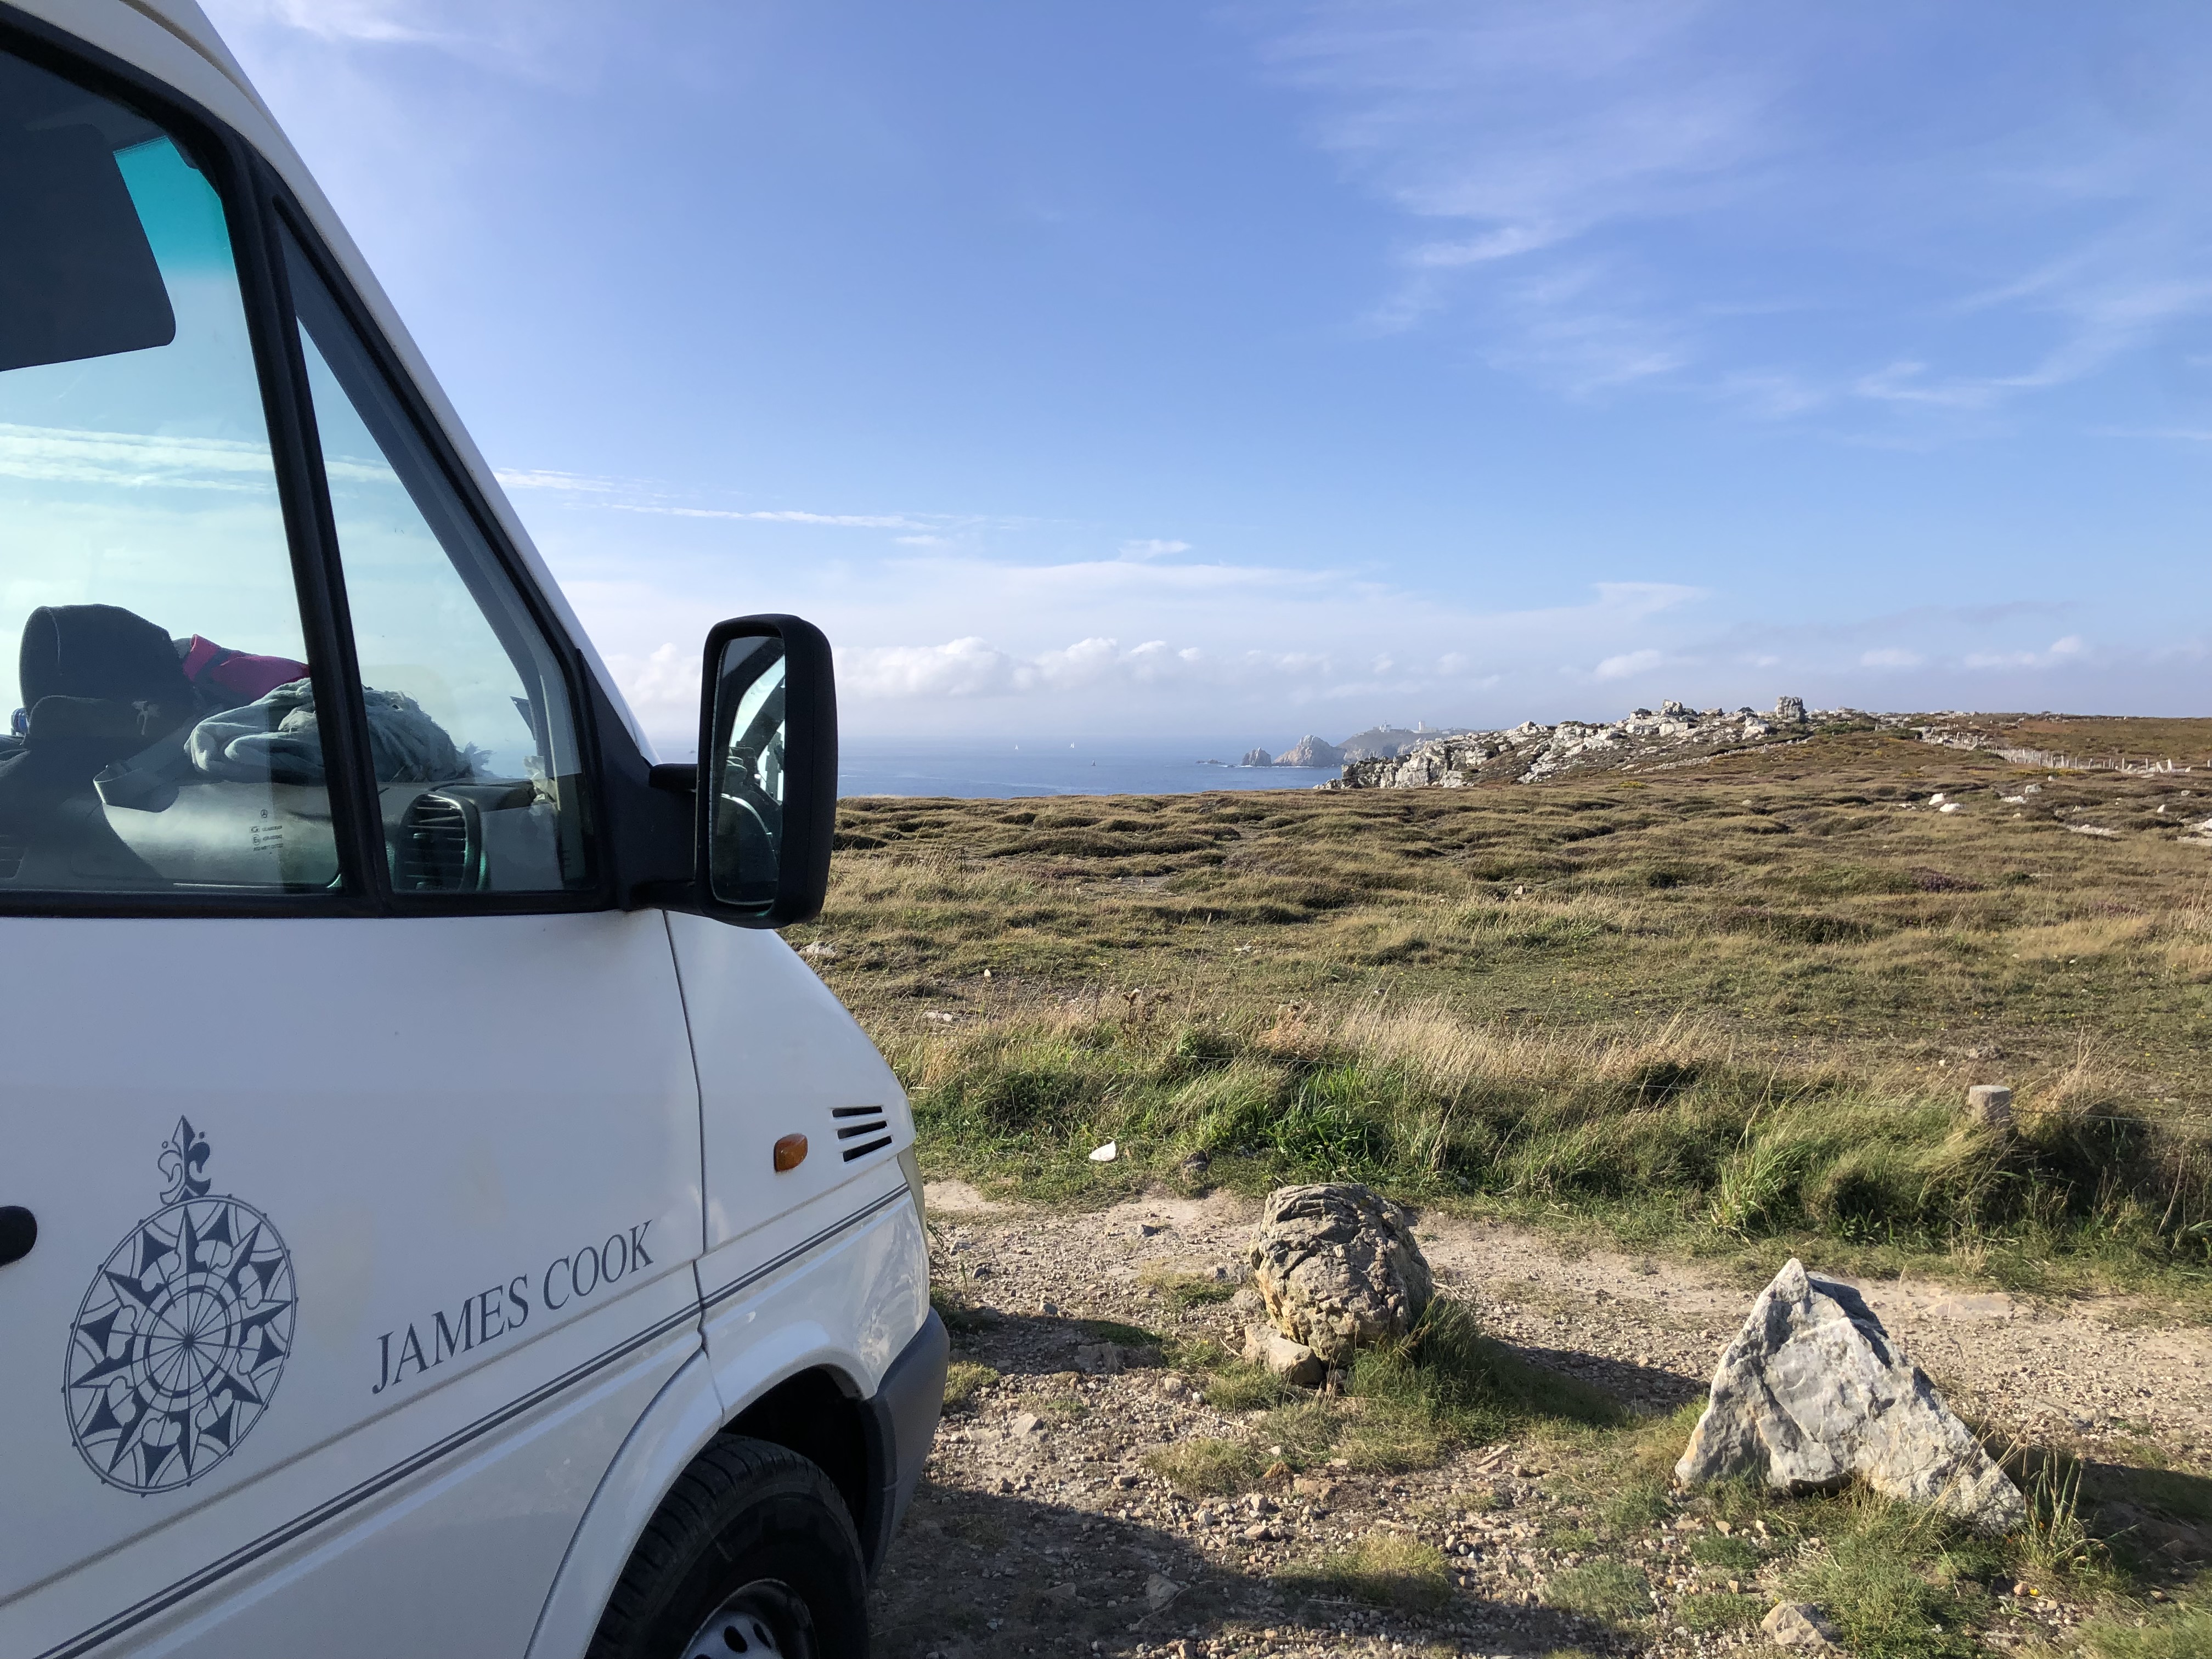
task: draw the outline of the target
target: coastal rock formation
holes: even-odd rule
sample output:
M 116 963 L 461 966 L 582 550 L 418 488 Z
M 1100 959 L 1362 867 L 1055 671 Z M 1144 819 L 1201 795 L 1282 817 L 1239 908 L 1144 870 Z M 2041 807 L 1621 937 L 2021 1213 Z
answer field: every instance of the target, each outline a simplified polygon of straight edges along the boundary
M 2027 1519 L 2022 1495 L 1942 1399 L 1920 1369 L 1905 1358 L 1855 1289 L 1813 1276 L 1793 1257 L 1758 1298 L 1745 1325 L 1724 1354 L 1711 1384 L 1709 1404 L 1674 1473 L 1685 1486 L 1748 1475 L 1780 1493 L 1834 1490 L 1855 1475 L 1884 1495 L 1936 1509 L 1989 1534 L 2008 1531 Z
M 1766 741 L 1795 741 L 1808 721 L 1855 723 L 1878 730 L 1902 726 L 1904 718 L 1840 708 L 1807 714 L 1801 698 L 1784 696 L 1770 717 L 1746 708 L 1693 710 L 1677 700 L 1664 701 L 1657 712 L 1640 708 L 1609 723 L 1566 720 L 1548 727 L 1530 720 L 1504 731 L 1436 732 L 1393 754 L 1362 759 L 1348 739 L 1340 779 L 1320 787 L 1342 789 L 1455 787 L 1491 781 L 1536 782 L 1572 772 L 1635 772 L 1668 764 L 1690 764 L 1712 755 Z
M 1342 766 L 1346 757 L 1341 749 L 1309 733 L 1289 750 L 1276 757 L 1274 764 L 1285 767 L 1313 768 L 1334 768 Z
M 1244 754 L 1237 764 L 1243 767 L 1271 767 L 1275 763 L 1267 750 L 1256 747 Z
M 1257 1286 L 1274 1328 L 1330 1364 L 1346 1364 L 1356 1346 L 1404 1337 L 1425 1312 L 1434 1295 L 1431 1269 L 1413 1237 L 1412 1218 L 1401 1206 L 1358 1183 L 1338 1182 L 1286 1188 L 1273 1193 L 1264 1205 L 1248 1253 Z
M 1425 743 L 1459 735 L 1458 732 L 1437 730 L 1419 722 L 1413 729 L 1383 726 L 1372 727 L 1347 738 L 1338 747 L 1345 762 L 1392 759 L 1403 756 Z

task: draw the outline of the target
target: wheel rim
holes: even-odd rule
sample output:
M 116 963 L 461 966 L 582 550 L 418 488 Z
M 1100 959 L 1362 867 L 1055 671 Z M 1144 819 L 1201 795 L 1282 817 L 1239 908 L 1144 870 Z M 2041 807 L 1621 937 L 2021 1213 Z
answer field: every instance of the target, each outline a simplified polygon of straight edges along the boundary
M 682 1650 L 682 1659 L 732 1659 L 735 1655 L 749 1659 L 813 1659 L 812 1621 L 803 1601 L 787 1586 L 778 1582 L 763 1580 L 747 1584 L 731 1595 L 702 1625 Z

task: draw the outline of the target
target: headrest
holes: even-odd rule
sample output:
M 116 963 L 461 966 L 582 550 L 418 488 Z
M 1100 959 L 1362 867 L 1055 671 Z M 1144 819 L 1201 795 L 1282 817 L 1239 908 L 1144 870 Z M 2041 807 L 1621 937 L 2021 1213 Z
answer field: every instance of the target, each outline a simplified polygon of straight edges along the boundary
M 25 708 L 34 708 L 42 698 L 52 696 L 151 702 L 181 711 L 192 706 L 192 695 L 171 640 L 163 629 L 127 610 L 103 604 L 39 607 L 29 614 L 22 635 L 18 678 Z

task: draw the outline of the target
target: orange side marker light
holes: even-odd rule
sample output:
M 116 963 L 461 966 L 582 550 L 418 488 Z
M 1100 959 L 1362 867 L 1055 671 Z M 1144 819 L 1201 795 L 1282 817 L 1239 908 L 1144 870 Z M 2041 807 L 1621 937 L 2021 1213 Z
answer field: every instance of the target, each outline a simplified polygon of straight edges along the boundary
M 779 1174 L 796 1169 L 805 1159 L 808 1152 L 808 1141 L 805 1134 L 793 1133 L 781 1137 L 774 1145 L 774 1168 Z

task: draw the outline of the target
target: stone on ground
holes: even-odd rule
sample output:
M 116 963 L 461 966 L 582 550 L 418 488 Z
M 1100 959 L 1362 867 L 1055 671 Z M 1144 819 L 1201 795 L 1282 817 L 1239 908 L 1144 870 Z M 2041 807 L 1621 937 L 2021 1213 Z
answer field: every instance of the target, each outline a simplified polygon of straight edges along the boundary
M 1826 1649 L 1836 1645 L 1834 1633 L 1818 1606 L 1803 1602 L 1781 1602 L 1769 1611 L 1761 1622 L 1761 1628 L 1777 1645 L 1787 1648 Z
M 1247 1363 L 1261 1365 L 1297 1386 L 1316 1387 L 1324 1379 L 1326 1366 L 1312 1348 L 1265 1327 L 1249 1327 L 1243 1356 Z
M 1265 1202 L 1248 1255 L 1270 1320 L 1285 1336 L 1311 1349 L 1327 1364 L 1347 1364 L 1355 1347 L 1402 1338 L 1411 1331 L 1434 1297 L 1431 1272 L 1412 1233 L 1413 1219 L 1404 1208 L 1359 1183 L 1319 1183 L 1278 1189 Z
M 1686 1486 L 1749 1474 L 1778 1492 L 1832 1490 L 1856 1474 L 1882 1495 L 1929 1506 L 1990 1534 L 2009 1530 L 2027 1519 L 2022 1496 L 1913 1363 L 1905 1357 L 1855 1290 L 1811 1276 L 1794 1257 L 1756 1300 L 1746 1325 L 1724 1353 L 1711 1385 L 1710 1402 L 1674 1474 Z

